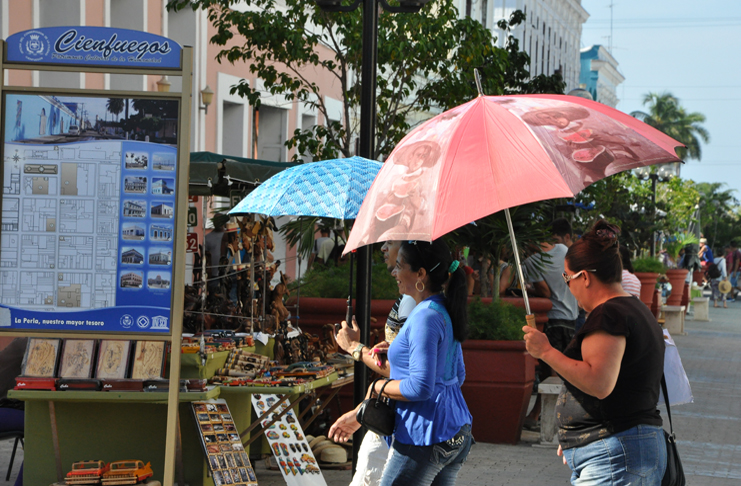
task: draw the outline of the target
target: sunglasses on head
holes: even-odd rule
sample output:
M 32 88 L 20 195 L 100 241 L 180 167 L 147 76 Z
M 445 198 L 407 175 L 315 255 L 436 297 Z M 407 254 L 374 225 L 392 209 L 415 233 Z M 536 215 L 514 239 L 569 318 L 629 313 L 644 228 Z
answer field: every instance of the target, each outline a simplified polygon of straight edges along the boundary
M 578 272 L 570 276 L 565 273 L 567 272 L 563 272 L 562 275 L 563 279 L 567 286 L 570 286 L 570 281 L 580 276 L 585 272 L 596 272 L 596 269 L 593 269 L 589 270 L 585 269 L 585 270 L 578 271 Z

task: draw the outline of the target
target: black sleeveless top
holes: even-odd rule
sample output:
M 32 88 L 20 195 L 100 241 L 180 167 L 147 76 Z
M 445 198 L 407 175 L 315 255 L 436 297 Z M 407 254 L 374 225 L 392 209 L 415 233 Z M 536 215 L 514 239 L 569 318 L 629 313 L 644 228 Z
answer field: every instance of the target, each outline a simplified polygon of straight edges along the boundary
M 567 357 L 582 361 L 581 346 L 584 338 L 594 331 L 601 330 L 613 335 L 626 337 L 626 346 L 615 388 L 609 396 L 600 400 L 583 392 L 566 381 L 556 405 L 556 420 L 559 426 L 559 442 L 563 449 L 582 446 L 597 440 L 642 424 L 660 426 L 662 422 L 657 406 L 664 361 L 664 346 L 662 330 L 647 306 L 633 296 L 614 298 L 595 308 L 589 315 L 584 325 L 575 336 L 564 352 Z

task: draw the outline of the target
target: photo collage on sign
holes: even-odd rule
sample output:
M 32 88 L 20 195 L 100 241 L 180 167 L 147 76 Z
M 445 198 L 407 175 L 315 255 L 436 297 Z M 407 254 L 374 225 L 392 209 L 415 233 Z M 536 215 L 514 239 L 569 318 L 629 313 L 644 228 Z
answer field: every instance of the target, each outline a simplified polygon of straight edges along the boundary
M 228 485 L 241 486 L 257 484 L 256 476 L 243 446 L 232 416 L 224 400 L 212 400 L 201 402 L 193 402 L 192 407 L 211 475 L 216 486 Z
M 282 474 L 288 486 L 301 485 L 326 486 L 326 483 L 315 458 L 304 435 L 301 427 L 293 410 L 288 410 L 279 420 L 265 428 L 264 431 Z M 288 406 L 288 400 L 281 396 L 269 394 L 252 394 L 253 409 L 264 427 L 278 414 L 284 411 Z M 275 405 L 278 400 L 283 400 L 281 404 L 268 416 L 266 412 Z
M 137 291 L 146 288 L 149 292 L 168 291 L 171 287 L 172 271 L 175 194 L 175 153 L 159 151 L 133 142 L 124 145 L 124 162 L 122 172 L 122 207 L 121 242 L 119 259 L 119 288 L 128 291 Z

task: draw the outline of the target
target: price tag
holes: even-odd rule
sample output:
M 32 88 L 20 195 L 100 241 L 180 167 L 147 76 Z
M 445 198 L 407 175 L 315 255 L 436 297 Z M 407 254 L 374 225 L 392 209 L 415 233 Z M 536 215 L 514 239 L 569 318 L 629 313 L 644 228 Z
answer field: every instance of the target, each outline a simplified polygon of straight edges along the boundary
M 187 233 L 187 246 L 186 251 L 189 253 L 194 253 L 198 252 L 198 233 Z

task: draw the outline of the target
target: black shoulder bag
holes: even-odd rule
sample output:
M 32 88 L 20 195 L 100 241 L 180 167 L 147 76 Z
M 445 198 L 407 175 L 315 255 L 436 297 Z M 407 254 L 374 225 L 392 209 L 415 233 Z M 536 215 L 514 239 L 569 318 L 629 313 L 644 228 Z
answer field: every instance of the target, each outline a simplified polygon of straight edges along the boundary
M 666 470 L 660 486 L 685 486 L 686 483 L 682 465 L 676 447 L 676 437 L 673 430 L 667 387 L 664 376 L 662 374 L 661 384 L 668 416 L 670 427 L 670 434 L 663 430 L 666 444 L 667 459 Z
M 393 434 L 395 426 L 395 411 L 392 400 L 387 397 L 383 398 L 383 392 L 390 379 L 386 378 L 384 383 L 377 397 L 373 398 L 373 390 L 375 390 L 375 385 L 381 378 L 374 380 L 372 386 L 371 397 L 363 401 L 356 414 L 356 419 L 365 427 L 371 431 L 381 436 L 389 436 Z

